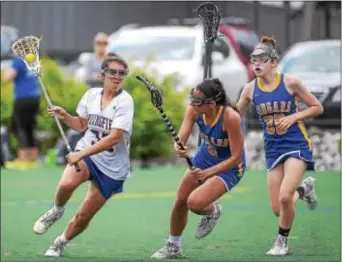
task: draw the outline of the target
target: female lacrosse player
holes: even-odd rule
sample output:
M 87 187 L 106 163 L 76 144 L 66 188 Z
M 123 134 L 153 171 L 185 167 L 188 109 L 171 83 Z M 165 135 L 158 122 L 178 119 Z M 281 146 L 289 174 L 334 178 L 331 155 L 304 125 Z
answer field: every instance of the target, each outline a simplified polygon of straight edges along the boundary
M 310 177 L 306 178 L 300 186 L 298 186 L 306 169 L 313 170 L 314 166 L 312 155 L 312 146 L 302 120 L 308 118 L 314 117 L 322 113 L 322 105 L 303 85 L 301 81 L 290 75 L 276 73 L 277 57 L 275 39 L 268 37 L 263 37 L 251 55 L 251 60 L 257 78 L 245 86 L 237 105 L 240 113 L 244 113 L 252 101 L 258 114 L 260 123 L 263 129 L 267 171 L 267 180 L 270 203 L 275 215 L 279 217 L 279 232 L 274 245 L 266 254 L 271 255 L 288 255 L 288 237 L 294 218 L 294 210 L 296 201 L 300 198 L 307 201 L 311 210 L 315 208 L 317 203 L 317 197 L 314 190 L 314 179 Z M 308 106 L 306 110 L 299 112 L 297 105 L 299 98 Z
M 201 239 L 210 234 L 222 213 L 222 206 L 217 202 L 213 202 L 218 199 L 226 192 L 230 191 L 234 186 L 238 184 L 244 173 L 245 169 L 244 141 L 241 126 L 241 120 L 239 114 L 231 103 L 227 97 L 221 82 L 217 79 L 206 79 L 192 90 L 190 96 L 191 104 L 187 108 L 183 122 L 179 132 L 179 137 L 182 143 L 186 145 L 194 123 L 198 124 L 202 138 L 202 142 L 196 154 L 192 160 L 196 169 L 186 171 L 178 189 L 177 197 L 172 211 L 170 227 L 170 234 L 165 246 L 160 249 L 152 255 L 152 258 L 159 259 L 177 258 L 181 257 L 181 235 L 187 223 L 188 209 L 194 213 L 202 216 L 196 232 L 196 238 Z M 186 157 L 187 153 L 186 149 L 181 151 L 175 143 L 174 149 L 177 154 L 182 157 Z M 205 181 L 202 185 L 196 181 Z
M 71 116 L 62 108 L 56 106 L 47 110 L 51 115 L 55 114 L 70 127 L 80 132 L 85 131 L 84 135 L 76 146 L 76 152 L 71 153 L 66 157 L 69 164 L 66 167 L 58 185 L 53 207 L 38 219 L 34 226 L 34 231 L 38 234 L 43 234 L 57 221 L 63 216 L 65 206 L 75 189 L 83 182 L 90 180 L 90 187 L 83 203 L 63 233 L 59 235 L 46 252 L 45 256 L 61 256 L 68 242 L 84 231 L 93 217 L 112 195 L 123 191 L 123 184 L 129 173 L 129 150 L 132 127 L 134 106 L 132 97 L 122 89 L 123 81 L 128 71 L 128 66 L 124 60 L 116 56 L 108 58 L 101 64 L 103 88 L 91 89 L 85 93 L 78 106 L 77 110 L 78 116 Z M 81 169 L 78 173 L 75 169 L 73 163 L 78 163 Z

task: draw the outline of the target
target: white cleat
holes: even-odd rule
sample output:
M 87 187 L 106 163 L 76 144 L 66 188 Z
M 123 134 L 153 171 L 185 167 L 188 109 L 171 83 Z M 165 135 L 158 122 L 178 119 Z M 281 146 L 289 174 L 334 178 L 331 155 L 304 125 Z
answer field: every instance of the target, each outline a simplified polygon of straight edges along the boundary
M 54 242 L 45 253 L 45 256 L 50 257 L 59 257 L 63 256 L 65 247 L 67 246 L 67 243 L 62 241 L 61 242 L 58 236 Z
M 213 214 L 205 216 L 202 216 L 202 217 L 199 224 L 198 225 L 197 230 L 195 236 L 197 239 L 201 239 L 209 235 L 213 230 L 218 220 L 222 214 L 222 207 L 218 202 L 214 202 L 215 210 L 216 210 Z
M 302 187 L 303 185 L 304 191 L 303 200 L 307 202 L 309 209 L 312 210 L 316 209 L 318 201 L 318 199 L 317 195 L 315 191 L 315 178 L 311 177 L 308 177 L 304 179 L 301 185 Z
M 284 256 L 289 254 L 288 241 L 287 237 L 286 237 L 279 235 L 278 235 L 275 241 L 274 245 L 270 250 L 266 252 L 266 255 L 277 256 Z
M 64 209 L 61 211 L 57 211 L 53 208 L 52 208 L 49 210 L 36 221 L 34 225 L 33 229 L 36 234 L 43 234 L 56 222 L 62 217 L 64 213 Z
M 155 252 L 151 257 L 153 259 L 159 259 L 157 260 L 166 259 L 177 259 L 182 258 L 182 251 L 181 246 L 171 242 L 168 239 L 164 245 L 165 246 Z

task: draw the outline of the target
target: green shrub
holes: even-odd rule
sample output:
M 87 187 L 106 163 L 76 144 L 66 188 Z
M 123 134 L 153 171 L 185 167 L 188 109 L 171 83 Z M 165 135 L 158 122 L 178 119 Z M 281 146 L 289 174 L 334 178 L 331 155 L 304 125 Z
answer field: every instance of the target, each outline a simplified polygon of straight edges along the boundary
M 157 158 L 168 159 L 172 154 L 172 139 L 157 109 L 152 105 L 149 91 L 141 82 L 136 79 L 136 74 L 142 74 L 145 76 L 163 91 L 164 105 L 165 111 L 172 122 L 176 130 L 178 130 L 184 114 L 185 107 L 184 103 L 187 91 L 181 92 L 176 92 L 173 86 L 175 75 L 170 75 L 159 81 L 154 77 L 145 73 L 139 69 L 132 69 L 130 75 L 125 79 L 124 88 L 133 96 L 135 107 L 134 124 L 131 145 L 131 158 L 147 161 L 153 158 Z M 78 82 L 72 79 L 65 78 L 59 65 L 54 61 L 47 58 L 42 58 L 42 65 L 44 73 L 43 77 L 43 81 L 51 98 L 53 104 L 59 105 L 66 109 L 69 113 L 75 115 L 77 106 L 79 101 L 87 89 L 86 84 Z M 56 141 L 60 136 L 57 126 L 52 118 L 46 112 L 46 108 L 47 104 L 42 92 L 40 111 L 37 120 L 38 124 L 37 128 L 41 130 L 54 132 L 51 140 L 42 142 L 41 150 L 44 154 L 48 148 L 53 147 Z M 13 104 L 13 92 L 11 83 L 6 83 L 1 79 L 1 125 L 10 126 Z M 14 150 L 17 146 L 16 141 L 12 133 L 12 146 Z M 64 126 L 65 131 L 68 128 Z
M 131 155 L 132 159 L 140 159 L 144 161 L 153 158 L 167 158 L 171 156 L 172 152 L 172 138 L 168 132 L 168 130 L 159 112 L 152 104 L 150 93 L 144 85 L 136 79 L 136 75 L 141 74 L 145 76 L 159 88 L 162 90 L 164 105 L 164 109 L 175 129 L 178 130 L 182 121 L 185 109 L 184 103 L 187 92 L 187 89 L 183 92 L 176 92 L 173 86 L 175 75 L 169 75 L 160 81 L 155 77 L 150 76 L 138 69 L 135 69 L 127 78 L 125 82 L 125 89 L 133 96 L 135 105 L 134 127 L 133 128 Z

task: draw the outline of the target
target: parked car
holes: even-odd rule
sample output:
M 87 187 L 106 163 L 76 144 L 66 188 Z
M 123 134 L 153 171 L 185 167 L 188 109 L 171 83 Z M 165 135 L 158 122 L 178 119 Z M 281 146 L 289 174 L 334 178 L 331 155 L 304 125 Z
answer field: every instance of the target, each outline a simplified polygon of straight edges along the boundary
M 248 74 L 248 81 L 254 80 L 255 76 L 252 66 L 250 62 L 250 55 L 253 51 L 256 45 L 259 43 L 261 36 L 250 24 L 248 20 L 242 18 L 236 17 L 227 17 L 221 19 L 221 24 L 218 29 L 219 32 L 225 35 L 228 39 L 232 45 L 241 61 L 245 66 L 247 70 Z
M 250 62 L 249 56 L 253 51 L 255 46 L 260 42 L 261 34 L 254 29 L 249 20 L 241 17 L 229 17 L 221 17 L 220 24 L 218 30 L 219 35 L 225 36 L 231 44 L 238 56 L 240 60 L 245 66 L 248 73 L 248 80 L 250 81 L 255 78 L 255 75 L 252 66 Z M 169 24 L 178 25 L 195 25 L 199 22 L 198 18 L 185 18 L 183 19 L 173 18 L 168 21 Z M 121 29 L 120 29 L 112 35 L 115 36 L 120 33 Z M 131 28 L 137 24 L 135 24 L 131 25 L 126 26 Z
M 316 96 L 324 106 L 325 112 L 320 118 L 322 120 L 327 118 L 327 116 L 335 118 L 337 122 L 336 122 L 340 127 L 340 112 L 337 116 L 335 110 L 331 108 L 332 99 L 340 87 L 341 83 L 341 73 L 340 56 L 341 40 L 321 40 L 319 41 L 311 41 L 301 42 L 294 45 L 285 53 L 279 64 L 279 71 L 283 73 L 289 73 L 296 76 L 301 79 L 308 90 Z M 306 107 L 301 103 L 299 103 L 300 109 L 304 109 Z M 339 108 L 341 108 L 341 104 L 339 104 Z M 318 124 L 323 125 L 323 122 Z
M 144 67 L 147 61 L 152 58 L 150 65 L 150 70 L 157 70 L 161 76 L 172 73 L 178 73 L 177 83 L 174 84 L 176 88 L 181 89 L 187 86 L 194 86 L 203 79 L 203 61 L 204 49 L 203 30 L 201 26 L 175 26 L 159 26 L 135 28 L 130 28 L 126 30 L 121 30 L 120 33 L 115 35 L 114 41 L 110 41 L 107 52 L 113 52 L 122 56 L 131 62 L 133 66 Z M 247 83 L 248 79 L 247 71 L 244 65 L 240 60 L 235 50 L 226 38 L 220 36 L 214 43 L 212 57 L 212 71 L 213 77 L 218 77 L 223 83 L 229 96 L 236 101 L 239 93 L 243 86 Z
M 324 110 L 323 114 L 322 114 L 313 120 L 309 120 L 307 121 L 307 125 L 316 125 L 321 126 L 327 128 L 334 128 L 341 129 L 341 85 L 336 86 L 329 89 L 329 92 L 325 98 L 323 104 Z
M 340 53 L 341 40 L 320 40 L 318 41 L 309 41 L 297 43 L 295 44 L 286 51 L 279 63 L 278 71 L 282 73 L 288 73 L 297 77 L 302 80 L 306 88 L 320 100 L 324 108 L 324 113 L 315 119 L 305 121 L 307 126 L 314 125 L 322 127 L 337 128 L 341 128 L 341 104 L 340 95 L 341 83 L 340 76 L 341 78 Z M 252 119 L 256 117 L 255 109 L 251 109 L 248 118 Z M 300 110 L 307 108 L 304 104 L 300 102 L 299 105 Z M 254 121 L 249 121 L 249 126 L 254 125 Z

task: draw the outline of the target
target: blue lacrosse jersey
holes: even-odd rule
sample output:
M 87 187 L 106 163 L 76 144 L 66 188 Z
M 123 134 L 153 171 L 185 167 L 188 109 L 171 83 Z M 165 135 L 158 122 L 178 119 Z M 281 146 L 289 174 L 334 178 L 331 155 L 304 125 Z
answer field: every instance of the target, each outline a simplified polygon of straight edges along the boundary
M 199 115 L 196 120 L 200 130 L 200 134 L 202 139 L 202 142 L 198 149 L 194 158 L 194 166 L 202 169 L 211 167 L 231 157 L 231 150 L 229 144 L 229 140 L 227 132 L 223 130 L 223 124 L 224 112 L 226 107 L 221 106 L 214 122 L 210 126 L 206 124 L 205 115 Z M 235 167 L 231 169 L 236 170 L 241 176 L 245 169 L 246 162 L 245 157 L 245 152 L 243 151 L 242 157 L 242 161 Z
M 28 69 L 24 62 L 18 57 L 15 57 L 12 61 L 12 67 L 17 73 L 17 74 L 14 80 L 14 96 L 16 100 L 30 98 L 39 98 L 40 94 L 39 83 L 36 77 L 32 71 Z
M 298 112 L 298 104 L 294 97 L 287 90 L 285 86 L 283 74 L 277 73 L 277 79 L 276 84 L 272 90 L 268 91 L 263 88 L 258 77 L 255 81 L 253 95 L 253 103 L 259 117 L 259 121 L 263 130 L 265 153 L 267 158 L 274 159 L 284 154 L 296 151 L 300 151 L 304 158 L 311 159 L 312 145 L 303 122 L 299 120 L 287 129 L 277 127 L 279 122 L 282 117 L 290 115 Z

